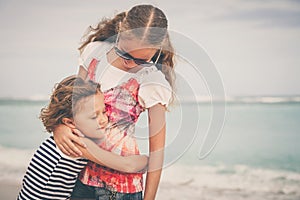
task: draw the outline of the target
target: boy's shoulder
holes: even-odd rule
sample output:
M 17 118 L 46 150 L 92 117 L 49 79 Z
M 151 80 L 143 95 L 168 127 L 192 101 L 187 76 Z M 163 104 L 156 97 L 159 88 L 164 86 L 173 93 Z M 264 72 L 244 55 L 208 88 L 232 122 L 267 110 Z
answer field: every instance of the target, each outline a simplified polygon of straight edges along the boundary
M 74 158 L 67 155 L 62 152 L 57 146 L 54 139 L 53 135 L 51 135 L 51 136 L 45 139 L 40 146 L 38 150 L 39 151 L 43 151 L 43 153 L 48 155 L 54 157 L 59 160 L 59 159 L 64 158 L 68 159 L 69 160 L 84 160 L 83 158 L 79 157 Z

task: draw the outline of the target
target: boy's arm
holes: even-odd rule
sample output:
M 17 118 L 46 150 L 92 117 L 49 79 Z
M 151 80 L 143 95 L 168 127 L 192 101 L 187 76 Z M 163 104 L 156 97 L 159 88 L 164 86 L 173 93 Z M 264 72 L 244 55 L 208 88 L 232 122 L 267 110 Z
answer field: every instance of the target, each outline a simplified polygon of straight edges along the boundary
M 148 158 L 147 156 L 139 155 L 125 156 L 121 156 L 111 152 L 102 149 L 98 146 L 91 140 L 87 138 L 81 138 L 82 141 L 86 144 L 86 148 L 84 148 L 76 144 L 75 144 L 83 154 L 82 157 L 86 158 L 94 162 L 108 167 L 116 170 L 128 173 L 134 173 L 143 171 L 146 167 L 148 162 Z

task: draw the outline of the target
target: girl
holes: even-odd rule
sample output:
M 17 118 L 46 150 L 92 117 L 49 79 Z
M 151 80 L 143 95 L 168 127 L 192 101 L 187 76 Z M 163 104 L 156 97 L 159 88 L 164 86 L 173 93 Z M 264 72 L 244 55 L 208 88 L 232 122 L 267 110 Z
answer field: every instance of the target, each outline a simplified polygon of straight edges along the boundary
M 99 81 L 102 85 L 108 117 L 116 124 L 117 131 L 105 135 L 106 139 L 100 146 L 110 151 L 123 155 L 129 155 L 140 154 L 134 136 L 134 127 L 141 112 L 148 110 L 149 134 L 149 159 L 144 196 L 144 200 L 154 199 L 160 179 L 163 161 L 163 152 L 165 141 L 165 111 L 172 99 L 172 94 L 174 78 L 173 61 L 174 56 L 167 29 L 168 23 L 165 15 L 161 10 L 150 5 L 136 5 L 128 11 L 117 14 L 114 18 L 101 21 L 96 28 L 90 28 L 85 41 L 80 48 L 81 60 L 79 71 L 79 76 Z M 117 199 L 142 199 L 143 183 L 141 174 L 124 174 L 97 164 L 90 161 L 80 175 L 71 197 L 78 198 Z M 81 154 L 73 143 L 82 144 L 67 126 L 61 125 L 54 130 L 55 139 L 62 151 L 70 155 Z M 82 191 L 93 191 L 87 193 Z
M 87 149 L 80 148 L 84 158 L 71 158 L 65 155 L 57 149 L 54 140 L 52 136 L 44 141 L 34 154 L 23 180 L 22 188 L 17 199 L 69 199 L 79 172 L 82 170 L 87 163 L 87 159 L 100 164 L 104 165 L 126 172 L 134 172 L 139 171 L 144 168 L 147 162 L 146 156 L 130 156 L 126 158 L 101 149 L 94 143 L 102 140 L 104 133 L 110 127 L 107 127 L 108 119 L 105 112 L 105 106 L 103 102 L 104 98 L 99 85 L 90 81 L 86 82 L 79 78 L 73 76 L 65 79 L 58 84 L 53 93 L 48 107 L 42 109 L 40 117 L 47 131 L 52 132 L 55 127 L 60 124 L 64 124 L 72 129 L 77 128 L 87 137 L 81 139 L 87 144 Z

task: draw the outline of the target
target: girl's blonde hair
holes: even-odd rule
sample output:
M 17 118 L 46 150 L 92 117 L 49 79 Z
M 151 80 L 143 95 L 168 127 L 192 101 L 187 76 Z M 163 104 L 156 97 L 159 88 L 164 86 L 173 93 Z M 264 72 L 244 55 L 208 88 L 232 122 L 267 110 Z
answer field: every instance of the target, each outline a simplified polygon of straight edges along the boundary
M 122 12 L 118 14 L 112 19 L 104 19 L 99 22 L 97 26 L 93 28 L 92 26 L 89 27 L 87 32 L 83 37 L 83 41 L 79 49 L 81 53 L 89 42 L 100 41 L 104 41 L 112 43 L 116 42 L 116 37 L 119 31 L 129 33 L 127 32 L 131 32 L 135 38 L 139 39 L 150 45 L 154 45 L 161 48 L 162 51 L 156 66 L 164 74 L 166 79 L 169 83 L 174 91 L 175 74 L 174 69 L 174 49 L 171 43 L 168 32 L 168 21 L 163 11 L 158 8 L 151 5 L 138 5 L 133 7 L 127 12 Z M 153 57 L 152 56 L 152 61 L 155 62 L 159 54 L 159 49 Z M 133 31 L 138 29 L 141 29 L 145 31 Z
M 72 119 L 78 109 L 78 102 L 82 99 L 101 92 L 99 84 L 91 81 L 87 81 L 75 76 L 70 76 L 64 79 L 59 83 L 55 85 L 52 95 L 51 94 L 49 105 L 41 109 L 40 118 L 46 129 L 49 133 L 54 131 L 54 130 L 59 124 L 63 124 L 62 118 L 67 118 Z

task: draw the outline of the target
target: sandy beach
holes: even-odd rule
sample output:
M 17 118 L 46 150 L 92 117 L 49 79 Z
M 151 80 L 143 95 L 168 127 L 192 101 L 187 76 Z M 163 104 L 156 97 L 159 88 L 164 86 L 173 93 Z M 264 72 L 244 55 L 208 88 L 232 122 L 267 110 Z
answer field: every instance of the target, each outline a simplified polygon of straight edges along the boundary
M 18 194 L 21 187 L 22 186 L 12 183 L 6 183 L 2 181 L 0 184 L 0 194 L 1 200 L 14 200 L 16 199 Z
M 261 192 L 259 193 L 248 193 L 242 190 L 238 189 L 227 189 L 200 187 L 195 187 L 191 181 L 189 182 L 182 183 L 178 185 L 166 182 L 162 182 L 158 191 L 157 198 L 159 200 L 175 200 L 179 199 L 200 200 L 198 199 L 213 200 L 217 199 L 226 200 L 259 200 L 286 199 L 295 200 L 299 198 L 299 196 L 294 194 L 274 193 L 273 194 Z M 20 189 L 20 185 L 15 184 L 11 183 L 5 183 L 1 182 L 0 185 L 0 200 L 16 200 L 18 193 Z

